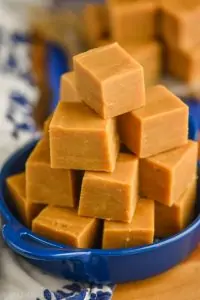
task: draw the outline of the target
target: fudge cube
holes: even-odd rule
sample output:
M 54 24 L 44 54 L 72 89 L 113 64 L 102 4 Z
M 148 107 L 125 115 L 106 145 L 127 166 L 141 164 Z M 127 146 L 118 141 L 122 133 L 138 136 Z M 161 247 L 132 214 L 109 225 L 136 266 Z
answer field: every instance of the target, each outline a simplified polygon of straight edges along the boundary
M 95 45 L 96 41 L 109 35 L 109 26 L 108 13 L 107 8 L 105 4 L 100 4 L 94 3 L 96 4 L 87 4 L 84 9 L 83 12 L 83 23 L 85 34 L 86 42 L 87 42 L 89 46 L 93 48 Z
M 187 144 L 179 148 L 166 152 L 160 154 L 149 158 L 143 159 L 140 162 L 140 196 L 156 200 L 164 205 L 171 206 L 179 199 L 181 195 L 189 185 L 192 179 L 195 177 L 197 168 L 198 142 L 190 141 Z
M 76 89 L 75 82 L 75 75 L 73 71 L 72 72 L 68 72 L 62 75 L 61 77 L 60 94 L 60 99 L 61 101 L 74 102 L 79 102 L 79 100 Z
M 168 207 L 160 203 L 156 202 L 155 205 L 155 235 L 160 238 L 164 238 L 177 233 L 183 229 L 190 224 L 194 217 L 195 206 L 196 202 L 196 195 L 197 181 L 196 176 L 177 201 L 176 200 L 172 207 Z
M 144 76 L 145 86 L 147 87 L 156 84 L 159 80 L 161 76 L 162 60 L 162 48 L 160 43 L 155 41 L 137 45 L 133 44 L 134 43 L 124 46 L 125 50 L 137 61 L 141 64 L 144 69 Z
M 38 215 L 43 208 L 44 206 L 39 204 L 31 203 L 27 197 L 26 196 L 26 186 L 25 173 L 22 173 L 8 177 L 6 181 L 9 192 L 17 212 L 18 213 L 20 218 L 27 227 L 30 227 L 33 219 Z
M 162 3 L 162 16 L 161 20 L 162 36 L 167 44 L 171 46 L 176 45 L 177 48 L 185 49 L 195 47 L 200 41 L 200 4 L 199 0 L 181 1 L 183 0 L 169 0 Z
M 131 154 L 121 153 L 118 158 L 115 169 L 113 173 L 97 172 L 86 172 L 83 179 L 78 214 L 84 216 L 93 217 L 103 219 L 120 221 L 127 222 L 131 222 L 135 209 L 138 197 L 138 159 Z
M 50 127 L 50 138 L 51 164 L 52 168 L 76 169 L 81 170 L 106 171 L 110 172 L 114 170 L 119 149 L 119 138 L 116 127 L 116 120 L 114 119 L 103 120 L 93 111 L 82 103 L 74 103 L 60 102 L 54 114 Z
M 137 204 L 135 213 L 133 218 L 130 224 L 126 224 L 121 222 L 107 221 L 104 222 L 103 241 L 102 248 L 106 249 L 123 248 L 127 248 L 131 247 L 140 246 L 153 243 L 154 235 L 154 201 L 149 199 L 140 199 Z
M 74 64 L 76 84 L 80 99 L 100 115 L 104 119 L 115 117 L 143 106 L 145 102 L 144 75 L 142 66 L 138 63 L 121 47 L 116 43 L 112 43 L 112 44 L 94 49 L 78 55 L 74 57 Z
M 100 235 L 100 224 L 99 220 L 93 218 L 81 217 L 77 215 L 77 211 L 72 209 L 67 208 L 63 208 L 48 206 L 33 220 L 32 227 L 33 232 L 46 238 L 50 240 L 56 241 L 59 243 L 65 244 L 73 247 L 86 248 L 90 248 L 94 246 L 96 242 Z
M 120 135 L 122 140 L 127 147 L 141 158 L 145 158 L 183 145 L 187 143 L 188 133 L 188 106 L 184 104 L 181 100 L 174 95 L 163 86 L 159 85 L 149 88 L 147 91 L 147 102 L 145 107 L 139 109 L 123 115 L 118 118 Z
M 140 42 L 144 43 L 150 41 L 156 37 L 156 27 L 158 6 L 156 2 L 148 1 L 134 1 L 130 3 L 126 1 L 126 2 L 116 4 L 109 6 L 109 15 L 111 31 L 112 39 L 120 43 L 136 43 Z
M 168 72 L 175 77 L 186 82 L 190 85 L 196 86 L 197 84 L 197 88 L 199 86 L 200 70 L 199 66 L 200 64 L 200 42 L 198 45 L 192 48 L 188 49 L 179 49 L 173 46 L 167 48 L 167 60 L 166 67 Z
M 45 136 L 36 146 L 27 161 L 26 166 L 26 178 L 27 182 L 26 186 L 27 190 L 27 197 L 31 202 L 36 203 L 50 204 L 65 207 L 75 207 L 79 198 L 80 186 L 77 174 L 72 170 L 56 169 L 52 169 L 50 165 L 50 158 L 49 139 Z

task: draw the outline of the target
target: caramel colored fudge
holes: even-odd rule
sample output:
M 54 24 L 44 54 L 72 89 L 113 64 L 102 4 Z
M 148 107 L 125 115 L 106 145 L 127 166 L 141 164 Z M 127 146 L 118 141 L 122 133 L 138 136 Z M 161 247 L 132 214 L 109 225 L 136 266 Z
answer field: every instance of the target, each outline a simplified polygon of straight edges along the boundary
M 126 114 L 119 117 L 119 129 L 122 140 L 127 147 L 141 158 L 144 158 L 178 147 L 187 143 L 188 131 L 188 107 L 178 98 L 163 86 L 159 85 L 147 89 L 147 102 L 145 107 L 139 109 Z
M 187 144 L 181 147 L 149 158 L 143 159 L 140 162 L 140 196 L 156 200 L 159 202 L 168 206 L 172 206 L 180 197 L 181 195 L 189 185 L 191 181 L 196 175 L 197 163 L 198 147 L 198 143 L 190 140 Z
M 54 207 L 52 206 L 48 206 L 33 220 L 32 227 L 33 232 L 46 238 L 54 241 L 74 247 L 83 248 L 90 248 L 94 246 L 99 234 L 99 227 L 100 223 L 97 219 L 78 216 L 76 211 L 72 209 Z
M 74 103 L 60 102 L 54 114 L 50 127 L 50 138 L 51 164 L 52 168 L 78 169 L 80 170 L 106 171 L 110 172 L 114 170 L 119 148 L 119 138 L 116 127 L 116 120 L 114 119 L 103 120 L 98 115 L 85 105 L 82 103 Z
M 115 169 L 113 173 L 98 172 L 85 172 L 82 185 L 78 215 L 117 221 L 121 221 L 130 223 L 134 214 L 138 196 L 138 159 L 131 154 L 121 153 L 118 158 Z
M 200 61 L 200 42 L 199 45 L 195 46 L 196 47 L 185 50 L 187 49 L 179 49 L 175 47 L 168 47 L 167 50 L 167 65 L 166 63 L 167 70 L 170 74 L 192 85 L 194 85 L 199 84 L 200 72 L 200 67 L 199 69 Z
M 153 243 L 154 235 L 154 201 L 147 199 L 140 199 L 137 204 L 135 213 L 131 223 L 127 224 L 121 222 L 105 221 L 104 226 L 103 239 L 103 243 L 102 248 L 106 249 L 123 248 L 127 248 L 131 247 L 140 246 Z
M 179 0 L 167 0 L 162 5 L 162 36 L 168 45 L 173 46 L 184 49 L 194 47 L 200 42 L 200 0 L 191 0 L 187 1 Z
M 158 83 L 159 80 L 161 76 L 162 54 L 162 48 L 160 43 L 155 41 L 154 41 L 144 44 L 137 45 L 131 44 L 127 46 L 124 46 L 125 50 L 137 61 L 141 64 L 144 69 L 144 75 L 145 85 L 148 86 Z
M 73 71 L 72 72 L 68 72 L 62 75 L 61 78 L 60 96 L 61 101 L 74 102 L 79 102 L 78 96 L 77 95 L 75 83 L 75 75 Z
M 110 23 L 112 39 L 120 43 L 136 43 L 140 42 L 144 43 L 150 41 L 156 37 L 157 3 L 150 1 L 136 1 L 132 3 L 125 2 L 109 6 L 109 11 Z
M 142 66 L 138 63 L 121 47 L 116 43 L 112 43 L 112 44 L 85 52 L 74 57 L 74 65 L 77 90 L 82 101 L 84 102 L 100 115 L 103 118 L 109 118 L 117 116 L 141 107 L 145 105 L 144 75 Z
M 94 47 L 97 40 L 103 38 L 109 34 L 109 25 L 108 14 L 106 5 L 102 4 L 87 4 L 84 9 L 83 14 L 83 24 L 85 31 L 86 40 L 88 44 L 90 47 Z
M 49 116 L 44 123 L 44 127 L 43 130 L 45 134 L 48 134 L 49 132 L 49 128 L 51 121 L 53 117 L 53 113 L 50 115 Z
M 9 191 L 17 211 L 21 219 L 27 227 L 30 227 L 32 221 L 43 208 L 43 205 L 31 203 L 27 197 L 26 196 L 26 190 L 25 173 L 21 173 L 7 178 L 6 182 L 7 182 L 8 189 Z
M 80 188 L 77 184 L 77 180 L 75 171 L 71 170 L 57 169 L 52 169 L 50 165 L 50 158 L 49 139 L 45 137 L 40 141 L 39 141 L 35 148 L 28 159 L 26 165 L 27 192 L 27 197 L 31 202 L 35 203 L 39 203 L 55 205 L 65 207 L 75 207 L 76 203 L 78 199 L 78 191 Z
M 156 237 L 163 238 L 177 233 L 182 230 L 187 226 L 188 226 L 193 219 L 196 200 L 196 195 L 197 181 L 196 177 L 195 177 L 180 197 L 175 202 L 172 207 L 168 207 L 164 205 L 157 202 L 155 204 L 155 233 Z

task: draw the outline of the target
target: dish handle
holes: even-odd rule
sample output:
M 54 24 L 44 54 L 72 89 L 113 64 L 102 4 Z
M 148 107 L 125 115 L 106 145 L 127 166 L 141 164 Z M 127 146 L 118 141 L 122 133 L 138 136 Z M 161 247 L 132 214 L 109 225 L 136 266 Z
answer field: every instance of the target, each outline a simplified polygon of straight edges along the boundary
M 3 225 L 2 232 L 3 238 L 10 248 L 11 248 L 16 252 L 30 259 L 43 260 L 47 261 L 58 260 L 80 260 L 83 262 L 88 262 L 91 254 L 90 250 L 79 249 L 73 248 L 56 243 L 52 243 L 49 241 L 39 237 L 34 234 L 29 230 L 19 225 L 15 224 L 15 227 L 12 223 L 7 223 Z

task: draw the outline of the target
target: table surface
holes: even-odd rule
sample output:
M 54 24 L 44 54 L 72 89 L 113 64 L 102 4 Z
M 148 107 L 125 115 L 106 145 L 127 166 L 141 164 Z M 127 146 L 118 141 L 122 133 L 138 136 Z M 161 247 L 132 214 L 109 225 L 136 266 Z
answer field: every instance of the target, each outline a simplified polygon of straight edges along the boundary
M 134 283 L 122 284 L 118 285 L 114 291 L 113 300 L 178 300 L 200 300 L 200 245 L 193 253 L 189 258 L 179 265 L 168 271 L 160 275 L 143 281 L 139 281 Z

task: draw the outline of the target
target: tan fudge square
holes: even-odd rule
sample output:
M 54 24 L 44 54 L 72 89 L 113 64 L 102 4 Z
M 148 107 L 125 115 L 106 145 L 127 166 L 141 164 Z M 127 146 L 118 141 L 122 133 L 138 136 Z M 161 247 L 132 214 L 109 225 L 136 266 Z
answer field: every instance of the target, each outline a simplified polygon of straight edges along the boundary
M 114 119 L 103 120 L 93 111 L 82 103 L 72 103 L 60 102 L 54 114 L 53 120 L 50 125 L 50 137 L 51 159 L 51 166 L 54 168 L 60 168 L 84 170 L 105 171 L 112 172 L 114 169 L 119 149 L 119 138 L 116 127 L 116 120 Z
M 94 47 L 97 40 L 101 39 L 109 35 L 109 26 L 108 13 L 107 8 L 105 4 L 100 4 L 94 3 L 96 4 L 87 4 L 84 9 L 83 12 L 83 23 L 85 34 L 86 41 L 90 47 Z
M 175 47 L 168 47 L 167 50 L 167 60 L 166 67 L 168 72 L 175 77 L 188 83 L 192 85 L 199 85 L 200 77 L 200 67 L 199 69 L 200 61 L 200 42 L 198 45 L 192 48 L 186 49 L 179 49 Z
M 122 140 L 127 147 L 141 158 L 148 157 L 183 145 L 187 143 L 188 131 L 188 106 L 186 105 L 178 98 L 163 86 L 159 85 L 147 89 L 147 102 L 145 107 L 139 109 L 126 114 L 119 117 L 119 130 Z
M 68 72 L 62 75 L 61 78 L 60 95 L 60 99 L 61 101 L 74 102 L 78 102 L 80 101 L 77 94 L 75 83 L 75 75 L 73 71 L 72 72 Z
M 116 43 L 112 43 L 112 44 L 94 49 L 78 55 L 74 57 L 74 66 L 77 90 L 82 101 L 84 102 L 99 114 L 103 118 L 110 118 L 127 112 L 137 108 L 142 107 L 145 103 L 145 98 L 144 79 L 143 68 L 121 47 Z
M 154 201 L 147 199 L 140 199 L 137 204 L 135 213 L 132 220 L 131 224 L 125 224 L 120 222 L 104 221 L 103 241 L 102 248 L 106 249 L 123 248 L 127 248 L 131 247 L 140 246 L 153 243 L 154 235 Z
M 97 219 L 78 216 L 76 211 L 72 209 L 54 207 L 52 206 L 48 206 L 33 220 L 32 227 L 33 232 L 46 238 L 50 240 L 56 241 L 73 247 L 84 248 L 90 248 L 94 246 L 99 236 L 99 227 L 100 223 Z
M 183 229 L 190 224 L 194 217 L 194 212 L 196 200 L 196 186 L 197 181 L 196 176 L 178 200 L 177 199 L 172 207 L 168 207 L 164 205 L 157 202 L 155 204 L 155 235 L 158 237 L 163 238 L 177 233 Z
M 30 227 L 33 219 L 37 216 L 44 206 L 39 204 L 31 203 L 28 198 L 27 200 L 26 193 L 26 186 L 25 173 L 19 173 L 21 174 L 14 175 L 7 178 L 6 181 L 10 195 L 11 195 L 13 201 L 20 218 L 27 227 Z
M 56 169 L 52 169 L 50 165 L 50 158 L 49 139 L 45 137 L 40 141 L 39 141 L 35 148 L 28 159 L 26 165 L 27 194 L 27 197 L 31 202 L 36 203 L 50 204 L 65 207 L 75 207 L 79 196 L 78 191 L 80 191 L 80 186 L 78 186 L 78 175 L 72 170 Z
M 160 43 L 155 41 L 151 42 L 137 45 L 135 44 L 124 45 L 125 50 L 137 61 L 141 64 L 144 69 L 144 76 L 145 86 L 147 87 L 152 85 L 157 84 L 161 76 L 162 62 L 162 48 Z
M 109 12 L 111 32 L 112 39 L 120 43 L 131 43 L 146 42 L 150 41 L 156 37 L 156 32 L 157 10 L 158 8 L 157 3 L 153 3 L 152 1 L 134 1 L 133 3 L 129 3 L 125 2 L 109 6 Z
M 198 143 L 190 140 L 187 144 L 181 147 L 155 156 L 150 158 L 140 160 L 140 194 L 141 196 L 156 200 L 159 202 L 168 206 L 172 206 L 180 197 L 196 174 L 197 164 L 198 147 Z
M 127 154 L 121 153 L 118 158 L 115 169 L 113 173 L 95 172 L 86 172 L 83 179 L 78 213 L 83 216 L 94 217 L 102 219 L 113 220 L 127 222 L 131 222 L 136 206 L 138 195 L 138 159 L 131 154 Z
M 162 5 L 162 18 L 161 20 L 162 36 L 168 45 L 175 46 L 182 49 L 186 48 L 190 48 L 196 46 L 200 41 L 200 4 L 199 0 L 167 0 Z

